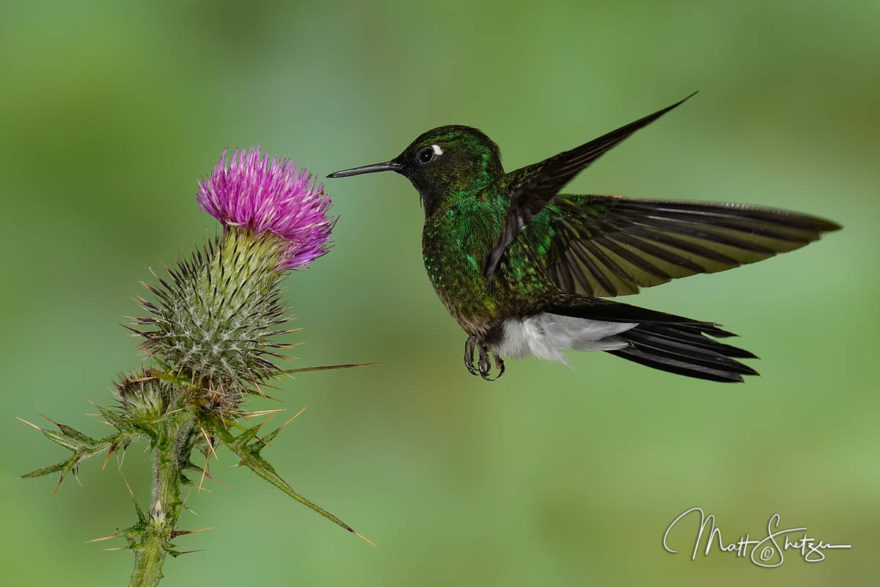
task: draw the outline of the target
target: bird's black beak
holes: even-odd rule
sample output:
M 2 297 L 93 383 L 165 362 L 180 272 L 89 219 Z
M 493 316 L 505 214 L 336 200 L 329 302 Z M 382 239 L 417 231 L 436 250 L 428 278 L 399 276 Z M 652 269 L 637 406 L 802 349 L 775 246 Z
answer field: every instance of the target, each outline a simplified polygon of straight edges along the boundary
M 346 177 L 369 173 L 381 172 L 384 171 L 395 171 L 399 172 L 403 169 L 403 165 L 399 162 L 395 160 L 387 162 L 374 164 L 348 169 L 337 171 L 330 174 L 326 177 L 333 178 Z

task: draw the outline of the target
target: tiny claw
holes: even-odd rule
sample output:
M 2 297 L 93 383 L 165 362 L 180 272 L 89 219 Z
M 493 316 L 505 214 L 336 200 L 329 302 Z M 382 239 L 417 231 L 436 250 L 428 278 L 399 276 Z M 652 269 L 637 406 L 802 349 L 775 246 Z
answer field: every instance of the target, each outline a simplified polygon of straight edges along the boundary
M 482 344 L 480 350 L 480 374 L 483 379 L 487 381 L 494 381 L 500 378 L 505 373 L 505 365 L 500 356 L 495 353 L 491 353 L 491 357 L 498 372 L 494 377 L 490 375 L 491 368 L 489 360 L 490 353 L 488 347 L 484 344 Z
M 474 366 L 473 357 L 477 340 L 476 336 L 472 335 L 468 337 L 465 344 L 464 359 L 465 365 L 470 374 L 475 375 L 475 376 L 480 374 Z
M 489 375 L 491 368 L 488 355 L 488 349 L 484 344 L 480 344 L 479 351 L 479 359 L 478 363 L 479 373 L 482 378 L 487 381 L 491 381 L 492 379 Z
M 489 348 L 477 335 L 471 335 L 466 339 L 464 354 L 464 362 L 467 369 L 472 375 L 479 375 L 483 380 L 490 381 L 496 380 L 503 375 L 505 368 L 504 361 L 494 352 L 490 353 Z M 490 374 L 492 370 L 492 361 L 498 373 L 494 377 Z M 474 355 L 476 351 L 478 358 L 476 366 L 474 363 Z
M 470 335 L 466 341 L 465 346 L 464 363 L 469 372 L 473 375 L 479 375 L 483 380 L 490 381 L 496 380 L 502 376 L 505 370 L 504 361 L 495 353 L 490 353 L 488 346 L 475 335 Z M 498 373 L 493 378 L 490 374 L 492 369 L 492 364 L 490 361 L 490 356 Z M 474 364 L 474 352 L 478 350 L 478 361 L 476 367 Z
M 505 370 L 505 366 L 504 362 L 498 354 L 492 353 L 493 360 L 495 364 L 496 369 L 498 370 L 498 374 L 495 376 L 494 380 L 498 379 L 504 374 Z

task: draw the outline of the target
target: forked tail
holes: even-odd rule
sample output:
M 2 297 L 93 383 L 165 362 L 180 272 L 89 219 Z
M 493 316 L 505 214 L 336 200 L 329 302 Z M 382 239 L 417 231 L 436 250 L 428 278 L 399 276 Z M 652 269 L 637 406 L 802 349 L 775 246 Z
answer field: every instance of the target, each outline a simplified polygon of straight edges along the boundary
M 563 305 L 549 309 L 553 314 L 611 322 L 624 322 L 637 325 L 630 329 L 614 334 L 613 340 L 627 344 L 621 348 L 601 349 L 619 357 L 657 369 L 685 376 L 720 382 L 743 382 L 743 375 L 758 375 L 757 371 L 737 360 L 757 357 L 749 351 L 716 340 L 736 336 L 713 324 L 610 301 L 593 298 L 584 303 L 585 299 L 566 295 Z
M 757 358 L 751 352 L 720 342 L 715 338 L 726 338 L 734 335 L 712 325 L 701 323 L 641 323 L 636 327 L 616 336 L 630 344 L 626 348 L 606 352 L 650 367 L 686 376 L 721 382 L 743 382 L 743 375 L 758 375 L 757 371 L 734 358 Z

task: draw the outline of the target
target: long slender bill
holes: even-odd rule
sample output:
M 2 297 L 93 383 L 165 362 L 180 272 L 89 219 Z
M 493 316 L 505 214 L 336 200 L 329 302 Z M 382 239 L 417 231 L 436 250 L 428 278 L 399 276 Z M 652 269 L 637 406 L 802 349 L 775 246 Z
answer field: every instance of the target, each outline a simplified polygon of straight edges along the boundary
M 401 170 L 403 166 L 399 163 L 395 161 L 390 161 L 388 162 L 380 163 L 342 170 L 331 173 L 326 177 L 331 178 L 348 177 L 362 174 L 386 171 L 397 171 Z

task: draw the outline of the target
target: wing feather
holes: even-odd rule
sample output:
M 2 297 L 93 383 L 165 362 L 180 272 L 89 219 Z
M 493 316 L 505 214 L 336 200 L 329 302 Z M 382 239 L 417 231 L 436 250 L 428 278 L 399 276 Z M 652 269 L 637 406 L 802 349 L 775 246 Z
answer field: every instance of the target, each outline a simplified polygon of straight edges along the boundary
M 677 107 L 696 93 L 696 92 L 669 106 L 568 151 L 559 154 L 540 162 L 511 172 L 505 177 L 511 196 L 503 227 L 497 244 L 486 260 L 484 275 L 487 279 L 493 275 L 507 247 L 516 237 L 573 177 L 591 164 L 603 154 L 637 131 Z
M 646 200 L 613 196 L 580 196 L 560 195 L 535 218 L 536 229 L 522 235 L 547 251 L 544 260 L 549 276 L 562 291 L 582 295 L 606 297 L 636 293 L 640 287 L 649 287 L 694 274 L 718 272 L 799 248 L 818 239 L 823 232 L 837 230 L 839 225 L 817 217 L 776 209 L 734 204 Z

